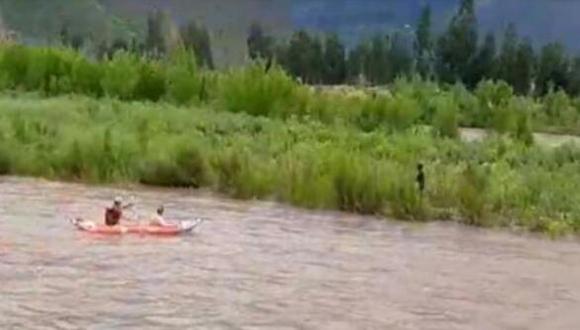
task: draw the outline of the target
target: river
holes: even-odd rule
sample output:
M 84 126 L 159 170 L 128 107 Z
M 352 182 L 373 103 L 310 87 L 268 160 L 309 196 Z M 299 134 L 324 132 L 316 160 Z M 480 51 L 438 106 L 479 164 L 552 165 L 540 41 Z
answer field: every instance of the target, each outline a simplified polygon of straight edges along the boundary
M 552 241 L 531 235 L 517 235 L 503 231 L 476 229 L 450 223 L 411 224 L 331 212 L 310 212 L 266 202 L 242 202 L 223 199 L 201 192 L 135 188 L 128 190 L 14 178 L 0 178 L 0 329 L 433 329 L 578 329 L 580 325 L 580 243 L 574 240 Z M 69 215 L 98 216 L 116 194 L 135 197 L 141 213 L 152 210 L 161 202 L 166 204 L 168 218 L 183 219 L 200 216 L 208 219 L 196 234 L 173 238 L 125 237 L 97 237 L 75 231 L 64 219 Z

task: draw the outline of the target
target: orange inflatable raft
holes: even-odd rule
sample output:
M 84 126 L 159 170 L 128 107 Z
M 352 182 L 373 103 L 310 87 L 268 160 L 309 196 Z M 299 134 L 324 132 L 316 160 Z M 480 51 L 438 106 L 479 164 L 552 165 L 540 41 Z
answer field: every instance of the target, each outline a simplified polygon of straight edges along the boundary
M 171 226 L 155 226 L 144 224 L 126 224 L 114 226 L 108 226 L 101 224 L 97 224 L 94 222 L 77 218 L 69 220 L 75 227 L 81 231 L 95 234 L 110 235 L 118 235 L 131 234 L 146 235 L 173 236 L 192 232 L 197 227 L 203 222 L 203 219 L 196 219 L 192 221 L 183 221 Z

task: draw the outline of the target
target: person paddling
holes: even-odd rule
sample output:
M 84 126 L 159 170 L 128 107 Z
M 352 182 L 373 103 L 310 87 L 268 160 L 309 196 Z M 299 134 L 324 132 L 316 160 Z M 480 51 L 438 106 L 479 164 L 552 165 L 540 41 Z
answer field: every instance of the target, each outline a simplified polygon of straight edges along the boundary
M 123 217 L 123 210 L 127 209 L 133 206 L 133 204 L 122 205 L 122 200 L 120 197 L 116 197 L 113 202 L 112 207 L 107 208 L 105 212 L 105 224 L 108 226 L 114 226 L 119 225 L 121 220 Z

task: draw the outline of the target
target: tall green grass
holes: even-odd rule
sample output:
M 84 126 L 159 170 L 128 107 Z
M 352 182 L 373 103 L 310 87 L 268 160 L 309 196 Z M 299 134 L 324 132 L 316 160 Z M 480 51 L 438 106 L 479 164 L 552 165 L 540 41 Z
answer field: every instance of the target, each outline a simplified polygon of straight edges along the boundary
M 400 130 L 379 129 L 368 132 L 348 123 L 338 122 L 326 124 L 294 118 L 277 119 L 203 109 L 173 106 L 168 103 L 121 102 L 107 98 L 99 100 L 83 97 L 40 98 L 31 95 L 18 97 L 0 96 L 0 173 L 35 176 L 89 182 L 136 182 L 160 186 L 210 189 L 236 198 L 277 200 L 308 208 L 335 209 L 365 214 L 384 215 L 408 220 L 453 219 L 479 226 L 513 226 L 556 234 L 580 230 L 580 208 L 575 206 L 580 194 L 574 184 L 580 177 L 580 151 L 570 144 L 554 149 L 531 145 L 501 134 L 480 142 L 467 143 L 444 134 L 434 134 L 430 129 Z M 426 165 L 426 191 L 421 195 L 415 182 L 417 161 Z M 447 107 L 437 104 L 441 111 Z
M 15 90 L 37 92 L 47 96 L 74 94 L 113 98 L 125 101 L 170 102 L 177 105 L 204 105 L 230 112 L 241 112 L 257 116 L 288 118 L 292 117 L 329 123 L 345 123 L 366 131 L 378 130 L 391 132 L 405 130 L 418 124 L 434 126 L 437 135 L 453 138 L 457 135 L 455 126 L 463 126 L 487 128 L 499 134 L 505 134 L 531 143 L 530 134 L 533 130 L 580 133 L 580 100 L 571 98 L 562 91 L 554 91 L 539 99 L 515 96 L 511 87 L 504 82 L 482 81 L 472 93 L 461 85 L 441 86 L 415 78 L 399 80 L 381 91 L 359 93 L 355 90 L 337 91 L 311 88 L 297 82 L 276 65 L 270 66 L 260 62 L 222 72 L 205 70 L 197 67 L 195 56 L 189 50 L 177 49 L 164 60 L 143 58 L 121 51 L 98 62 L 70 49 L 31 47 L 12 44 L 0 45 L 0 90 Z
M 455 219 L 478 226 L 517 226 L 553 234 L 580 230 L 580 207 L 575 206 L 580 194 L 573 185 L 580 177 L 580 152 L 573 145 L 550 149 L 533 144 L 533 129 L 563 132 L 580 132 L 580 101 L 555 90 L 542 99 L 515 96 L 510 86 L 502 82 L 484 81 L 472 93 L 460 85 L 444 87 L 415 78 L 398 80 L 386 89 L 375 91 L 317 89 L 297 83 L 278 67 L 257 63 L 223 72 L 206 71 L 197 67 L 194 55 L 185 50 L 178 50 L 165 60 L 148 59 L 121 52 L 99 62 L 67 49 L 31 48 L 15 45 L 2 45 L 0 49 L 0 88 L 7 93 L 0 98 L 0 174 L 28 175 L 89 182 L 135 182 L 161 186 L 211 189 L 236 198 L 277 200 L 308 208 L 336 209 L 364 214 L 389 215 L 406 220 Z M 494 132 L 485 141 L 468 143 L 458 139 L 460 126 L 482 127 Z M 427 188 L 422 194 L 415 183 L 415 166 L 420 162 L 426 164 Z

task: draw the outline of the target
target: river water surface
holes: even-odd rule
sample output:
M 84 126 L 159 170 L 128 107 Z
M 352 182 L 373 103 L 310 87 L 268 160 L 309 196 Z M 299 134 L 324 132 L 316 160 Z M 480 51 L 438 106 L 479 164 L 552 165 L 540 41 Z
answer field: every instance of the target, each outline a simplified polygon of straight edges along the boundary
M 549 241 L 541 238 L 439 223 L 420 226 L 336 213 L 303 211 L 270 203 L 238 202 L 216 198 L 207 194 L 165 190 L 119 190 L 14 178 L 0 178 L 0 329 L 393 329 L 580 329 L 580 243 L 576 241 Z M 98 216 L 115 194 L 135 197 L 141 213 L 153 210 L 160 201 L 166 204 L 168 217 L 186 219 L 196 216 L 208 218 L 197 234 L 174 238 L 126 237 L 97 237 L 75 231 L 64 219 L 70 215 Z

